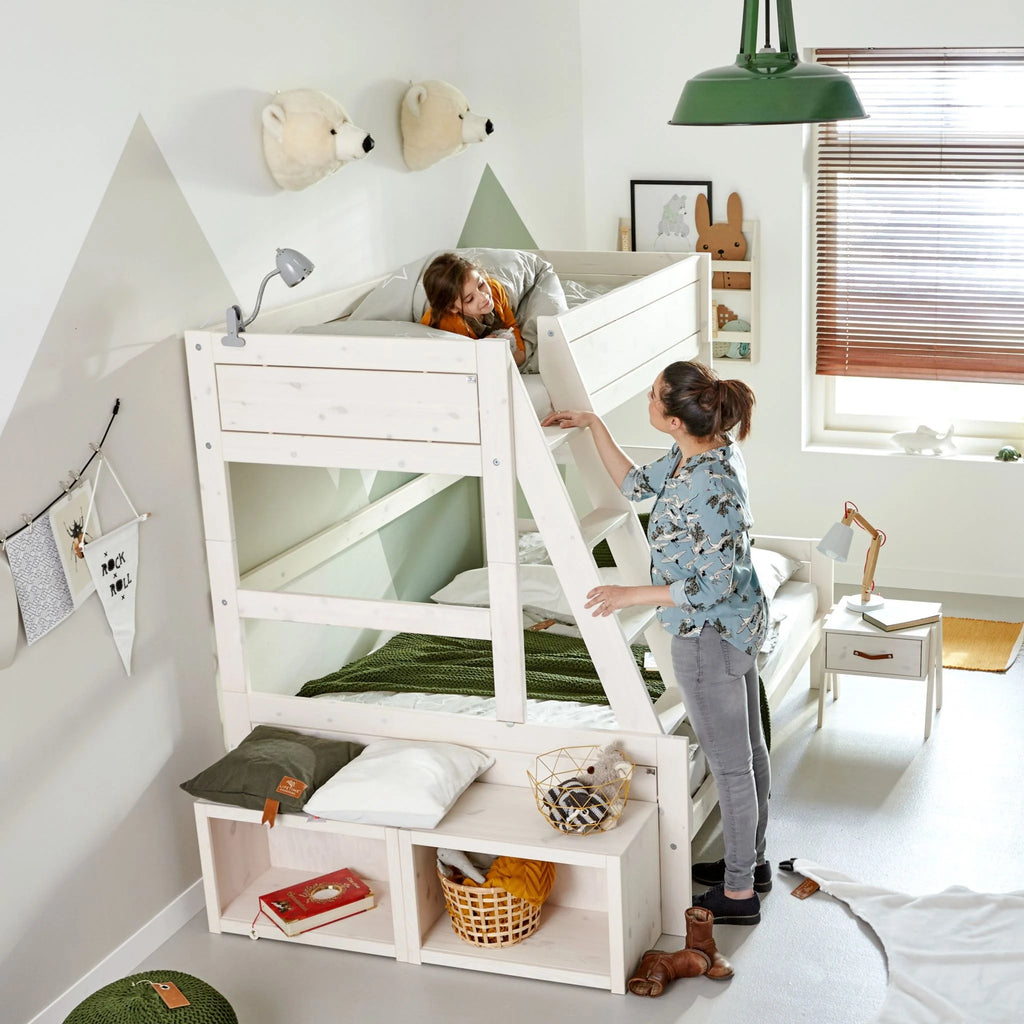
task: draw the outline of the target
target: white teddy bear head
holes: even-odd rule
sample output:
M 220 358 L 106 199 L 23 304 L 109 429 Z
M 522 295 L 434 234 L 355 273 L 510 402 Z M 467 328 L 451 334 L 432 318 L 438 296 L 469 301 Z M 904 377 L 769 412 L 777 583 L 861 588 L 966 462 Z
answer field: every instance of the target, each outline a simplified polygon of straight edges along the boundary
M 271 173 L 278 185 L 288 190 L 301 190 L 334 172 L 347 162 L 364 157 L 374 148 L 374 140 L 367 132 L 353 124 L 341 104 L 322 92 L 308 88 L 277 93 L 262 112 L 264 153 Z
M 403 156 L 408 167 L 413 170 L 422 170 L 465 149 L 467 144 L 483 141 L 494 130 L 490 119 L 471 112 L 466 97 L 454 86 L 444 81 L 429 80 L 412 85 L 405 94 L 401 107 L 400 123 L 403 142 Z

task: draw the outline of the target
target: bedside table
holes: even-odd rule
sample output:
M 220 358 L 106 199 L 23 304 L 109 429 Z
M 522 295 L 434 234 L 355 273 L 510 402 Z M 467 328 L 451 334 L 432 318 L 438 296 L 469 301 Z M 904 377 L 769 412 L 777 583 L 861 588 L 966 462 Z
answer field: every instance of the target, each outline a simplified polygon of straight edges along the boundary
M 839 673 L 890 678 L 927 680 L 924 738 L 929 739 L 934 713 L 942 707 L 942 606 L 938 602 L 929 606 L 939 617 L 938 622 L 886 632 L 863 620 L 861 613 L 848 610 L 844 602 L 832 609 L 823 627 L 824 645 L 824 679 L 819 690 L 818 729 L 823 726 L 826 692 L 831 687 L 834 700 L 839 698 Z M 897 611 L 900 601 L 886 601 L 887 608 Z

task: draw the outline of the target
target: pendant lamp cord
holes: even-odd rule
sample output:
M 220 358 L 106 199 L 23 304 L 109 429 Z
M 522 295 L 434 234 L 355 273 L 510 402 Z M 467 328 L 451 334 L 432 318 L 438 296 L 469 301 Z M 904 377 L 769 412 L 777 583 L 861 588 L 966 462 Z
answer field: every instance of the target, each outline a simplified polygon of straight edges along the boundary
M 98 445 L 95 446 L 92 454 L 85 463 L 80 472 L 76 474 L 72 473 L 72 478 L 66 485 L 62 482 L 62 492 L 30 520 L 26 515 L 22 517 L 25 521 L 23 525 L 9 534 L 0 533 L 0 550 L 5 545 L 6 541 L 29 528 L 58 502 L 63 498 L 85 473 L 92 462 L 98 455 L 120 409 L 120 400 L 117 398 L 106 428 Z
M 765 0 L 764 6 L 765 14 L 765 48 L 769 50 L 771 46 L 770 39 L 770 20 L 771 0 Z

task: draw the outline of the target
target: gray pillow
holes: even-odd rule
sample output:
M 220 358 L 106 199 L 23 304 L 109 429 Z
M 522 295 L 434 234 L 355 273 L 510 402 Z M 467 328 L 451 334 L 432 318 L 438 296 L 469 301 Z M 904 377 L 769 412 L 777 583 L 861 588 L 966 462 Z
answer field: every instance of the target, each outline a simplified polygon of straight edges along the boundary
M 300 812 L 312 793 L 358 754 L 363 747 L 355 743 L 312 736 L 272 726 L 261 725 L 255 727 L 238 746 L 180 787 L 192 796 L 262 811 L 267 799 L 278 800 L 283 812 Z

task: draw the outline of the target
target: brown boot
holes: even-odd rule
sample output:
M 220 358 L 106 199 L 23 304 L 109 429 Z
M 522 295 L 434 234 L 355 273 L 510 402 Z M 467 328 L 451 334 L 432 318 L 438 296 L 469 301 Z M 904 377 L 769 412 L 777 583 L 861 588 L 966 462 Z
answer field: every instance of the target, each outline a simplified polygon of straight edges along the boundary
M 707 973 L 707 977 L 718 980 L 722 980 L 732 977 L 734 973 L 731 963 L 718 951 L 713 936 L 713 914 L 704 907 L 691 907 L 685 912 L 686 926 L 686 939 L 687 947 L 703 952 L 711 960 L 711 965 Z
M 630 992 L 643 996 L 656 997 L 661 995 L 668 982 L 677 978 L 703 976 L 713 964 L 711 959 L 705 952 L 695 949 L 686 948 L 675 952 L 669 952 L 655 949 L 645 952 L 633 976 L 629 980 L 627 986 Z

